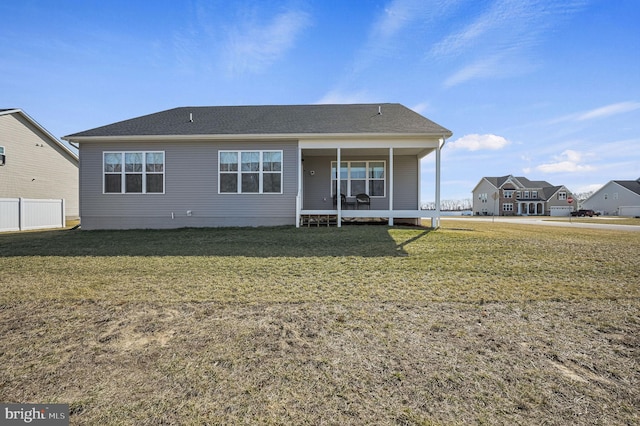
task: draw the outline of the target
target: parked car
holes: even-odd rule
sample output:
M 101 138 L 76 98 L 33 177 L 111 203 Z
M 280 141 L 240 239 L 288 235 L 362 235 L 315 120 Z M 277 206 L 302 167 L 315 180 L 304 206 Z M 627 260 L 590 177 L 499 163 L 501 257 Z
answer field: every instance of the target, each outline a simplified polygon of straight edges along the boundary
M 571 216 L 578 217 L 589 217 L 598 216 L 601 214 L 600 213 L 590 209 L 582 209 L 575 211 L 571 212 Z

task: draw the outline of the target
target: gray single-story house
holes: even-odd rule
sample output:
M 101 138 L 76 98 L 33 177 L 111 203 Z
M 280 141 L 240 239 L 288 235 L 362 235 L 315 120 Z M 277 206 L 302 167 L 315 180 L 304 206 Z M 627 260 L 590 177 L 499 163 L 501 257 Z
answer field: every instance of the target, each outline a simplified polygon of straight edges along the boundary
M 435 153 L 436 169 L 431 181 L 435 189 L 437 207 L 440 195 L 440 150 L 452 132 L 400 104 L 375 104 L 179 107 L 65 136 L 65 140 L 78 144 L 80 161 L 80 214 L 82 229 L 172 228 L 195 227 L 300 225 L 313 219 L 331 218 L 339 227 L 344 219 L 386 218 L 391 226 L 398 220 L 417 222 L 420 218 L 431 218 L 433 226 L 439 226 L 440 211 L 420 211 L 421 174 L 420 159 Z

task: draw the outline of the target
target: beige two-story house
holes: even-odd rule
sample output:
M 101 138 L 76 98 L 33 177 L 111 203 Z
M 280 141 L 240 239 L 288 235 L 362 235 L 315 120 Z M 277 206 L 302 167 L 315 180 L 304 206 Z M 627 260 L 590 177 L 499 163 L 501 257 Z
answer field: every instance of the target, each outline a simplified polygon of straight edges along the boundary
M 544 181 L 532 181 L 524 177 L 515 177 L 511 175 L 499 177 L 483 177 L 473 190 L 473 215 L 504 216 L 546 215 L 551 216 L 569 216 L 575 205 L 573 194 L 563 185 L 556 186 Z
M 0 109 L 0 199 L 16 198 L 31 199 L 64 199 L 65 216 L 70 219 L 79 218 L 79 161 L 78 156 L 20 108 L 13 108 L 11 109 Z

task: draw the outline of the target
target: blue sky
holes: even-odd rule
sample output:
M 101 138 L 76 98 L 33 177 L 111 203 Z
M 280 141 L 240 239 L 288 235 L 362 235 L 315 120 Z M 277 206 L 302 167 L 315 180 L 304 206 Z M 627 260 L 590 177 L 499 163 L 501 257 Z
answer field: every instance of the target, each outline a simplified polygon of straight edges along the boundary
M 379 1 L 351 0 L 282 1 L 114 0 L 0 1 L 0 108 L 20 107 L 57 137 L 176 106 L 399 102 L 453 131 L 442 153 L 442 199 L 466 199 L 482 176 L 516 175 L 564 186 L 577 193 L 593 190 L 611 180 L 640 178 L 640 0 L 397 0 Z M 424 161 L 423 201 L 433 200 L 433 157 Z

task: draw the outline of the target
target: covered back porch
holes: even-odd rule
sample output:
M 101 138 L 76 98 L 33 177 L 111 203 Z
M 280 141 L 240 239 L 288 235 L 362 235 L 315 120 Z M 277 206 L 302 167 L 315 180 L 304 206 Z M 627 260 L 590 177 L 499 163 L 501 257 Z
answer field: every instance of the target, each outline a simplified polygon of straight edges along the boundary
M 423 218 L 430 219 L 432 228 L 438 228 L 440 223 L 440 185 L 441 149 L 445 140 L 445 135 L 429 137 L 419 136 L 392 139 L 383 138 L 327 140 L 304 140 L 299 142 L 298 193 L 296 199 L 296 225 L 335 225 L 340 227 L 344 221 L 367 221 L 383 219 L 391 226 L 397 223 L 420 224 Z M 422 182 L 421 159 L 430 154 L 435 155 L 435 171 L 432 179 L 428 179 L 434 186 L 437 210 L 420 210 Z

